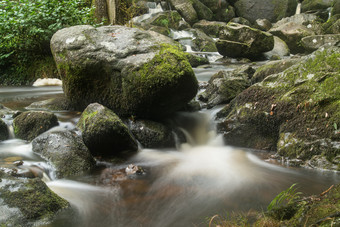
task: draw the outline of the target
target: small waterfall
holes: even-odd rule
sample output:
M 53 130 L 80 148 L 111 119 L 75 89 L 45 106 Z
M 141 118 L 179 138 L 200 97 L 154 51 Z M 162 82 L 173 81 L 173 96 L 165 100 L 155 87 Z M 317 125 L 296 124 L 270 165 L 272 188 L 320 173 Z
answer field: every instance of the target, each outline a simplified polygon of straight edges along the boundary
M 147 14 L 143 14 L 143 15 L 132 18 L 132 22 L 135 23 L 141 23 L 146 20 L 150 18 L 155 14 L 161 12 L 163 12 L 163 10 L 161 6 L 161 4 L 157 4 L 154 2 L 148 2 L 147 5 L 149 9 L 149 12 Z
M 301 13 L 301 5 L 300 1 L 297 5 L 296 11 L 295 15 L 296 13 L 296 15 Z

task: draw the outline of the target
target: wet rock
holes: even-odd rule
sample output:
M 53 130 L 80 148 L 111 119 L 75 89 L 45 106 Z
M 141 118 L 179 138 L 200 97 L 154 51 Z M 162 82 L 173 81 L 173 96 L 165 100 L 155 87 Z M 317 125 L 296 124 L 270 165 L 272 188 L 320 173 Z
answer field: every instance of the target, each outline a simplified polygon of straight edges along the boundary
M 290 54 L 290 50 L 288 46 L 283 40 L 276 36 L 274 36 L 274 48 L 270 51 L 269 52 L 265 52 L 264 55 L 267 59 L 271 59 L 276 56 L 280 59 L 286 56 L 289 56 Z
M 229 22 L 226 26 L 220 28 L 219 39 L 216 44 L 218 51 L 221 55 L 236 58 L 242 57 L 249 58 L 255 58 L 262 54 L 263 52 L 267 52 L 273 49 L 274 45 L 274 40 L 273 36 L 269 33 L 264 32 L 257 29 L 252 28 L 248 26 Z
M 271 22 L 275 22 L 281 19 L 295 14 L 295 10 L 297 5 L 297 0 L 238 0 L 234 6 L 236 10 L 237 15 L 246 19 L 253 23 L 258 19 L 262 18 L 267 19 Z
M 288 46 L 290 50 L 293 54 L 306 52 L 301 44 L 301 39 L 308 36 L 315 35 L 321 33 L 321 24 L 317 22 L 317 16 L 313 15 L 305 14 L 299 14 L 291 17 L 282 19 L 273 25 L 273 27 L 268 31 L 272 34 L 278 37 L 284 41 Z
M 215 12 L 214 13 L 214 20 L 224 22 L 228 22 L 233 19 L 236 15 L 235 8 L 233 6 L 229 5 L 229 6 L 222 7 L 222 6 L 218 8 L 219 9 Z
M 134 115 L 146 117 L 157 117 L 170 114 L 181 108 L 196 95 L 198 86 L 196 78 L 189 63 L 180 49 L 171 44 L 175 43 L 169 38 L 154 32 L 120 26 L 107 26 L 95 28 L 87 25 L 82 25 L 63 29 L 54 34 L 51 41 L 51 49 L 62 79 L 64 93 L 72 105 L 78 109 L 83 109 L 91 103 L 98 102 L 114 110 L 117 114 L 128 116 Z
M 237 18 L 232 18 L 230 21 L 230 22 L 240 24 L 246 25 L 250 27 L 253 25 L 246 19 L 242 17 L 235 17 Z
M 129 179 L 133 179 L 137 177 L 145 174 L 145 170 L 142 167 L 131 164 L 130 164 L 125 168 L 117 169 L 111 168 L 107 168 L 102 171 L 98 183 L 101 184 L 108 186 L 109 185 L 114 186 L 125 181 L 128 181 Z M 133 184 L 135 182 L 129 182 Z
M 337 14 L 340 14 L 340 1 L 334 1 L 333 6 L 331 11 L 331 15 L 333 16 Z
M 272 26 L 271 22 L 269 20 L 265 19 L 257 19 L 254 24 L 254 27 L 263 31 L 268 31 Z
M 197 22 L 199 20 L 198 17 L 197 13 L 193 5 L 193 2 L 188 0 L 171 0 L 169 1 L 173 8 L 177 10 L 184 19 L 187 22 L 192 25 L 193 24 Z
M 337 34 L 331 35 L 318 35 L 305 37 L 301 39 L 302 46 L 308 51 L 312 52 L 318 49 L 322 46 L 334 46 L 340 43 L 340 34 L 335 35 Z
M 199 100 L 206 102 L 208 107 L 212 107 L 220 104 L 224 104 L 228 103 L 240 93 L 248 87 L 250 86 L 250 79 L 253 74 L 255 70 L 249 66 L 243 66 L 233 71 L 220 71 L 212 76 L 208 83 L 209 84 L 204 92 L 198 96 Z
M 296 64 L 301 60 L 298 58 L 289 58 L 291 59 L 286 59 L 275 61 L 271 61 L 259 67 L 256 71 L 251 79 L 251 83 L 254 84 L 262 81 L 268 76 L 279 73 L 290 67 L 295 64 Z
M 41 101 L 34 102 L 30 104 L 30 105 L 25 108 L 28 110 L 38 110 L 55 111 L 70 110 L 74 110 L 74 109 L 66 97 L 62 96 L 61 97 L 53 98 Z
M 61 178 L 79 175 L 83 174 L 91 170 L 95 166 L 95 162 L 89 151 L 83 142 L 82 138 L 74 132 L 66 130 L 61 131 L 55 131 L 47 132 L 34 139 L 32 142 L 32 146 L 33 152 L 37 153 L 44 159 L 50 163 L 55 169 L 57 178 Z
M 130 133 L 128 128 L 116 114 L 111 110 L 97 103 L 93 103 L 88 106 L 83 112 L 76 126 L 81 130 L 84 142 L 89 149 L 93 155 L 108 156 L 115 156 L 124 154 L 135 153 L 138 149 L 137 143 Z
M 332 16 L 329 20 L 322 25 L 322 26 L 324 33 L 329 34 L 339 34 L 340 32 L 340 14 L 335 14 L 337 15 Z
M 0 141 L 7 140 L 9 138 L 9 134 L 7 125 L 0 117 Z
M 43 223 L 46 224 L 54 218 L 57 213 L 61 210 L 69 207 L 69 203 L 65 200 L 61 198 L 49 189 L 44 182 L 43 182 L 38 178 L 33 179 L 17 178 L 8 175 L 0 171 L 0 223 L 5 226 L 37 226 Z
M 339 60 L 340 50 L 337 46 L 326 49 L 321 49 L 308 56 L 304 57 L 300 62 L 279 73 L 268 76 L 260 83 L 256 83 L 241 93 L 217 115 L 222 121 L 218 125 L 219 131 L 223 133 L 225 140 L 228 144 L 261 149 L 277 150 L 280 155 L 292 159 L 296 158 L 301 159 L 304 163 L 317 155 L 324 157 L 331 163 L 340 168 L 336 161 L 339 154 L 340 133 L 338 129 L 339 109 L 339 78 Z
M 6 118 L 6 116 L 12 116 L 18 111 L 14 111 L 8 108 L 1 104 L 0 105 L 0 118 Z
M 202 30 L 198 29 L 190 29 L 187 31 L 192 32 L 195 38 L 193 41 L 194 45 L 194 49 L 198 51 L 207 52 L 217 52 L 217 48 L 216 47 L 215 42 L 212 38 L 205 34 Z
M 204 20 L 202 19 L 208 20 L 212 20 L 214 15 L 212 11 L 206 6 L 198 0 L 193 0 L 192 3 L 195 10 L 197 14 L 198 20 Z
M 138 21 L 134 22 L 134 25 L 142 28 L 146 30 L 150 29 L 152 26 L 156 26 L 157 28 L 161 27 L 165 28 L 169 33 L 169 29 L 179 30 L 180 23 L 182 19 L 181 15 L 176 11 L 167 11 L 163 12 L 159 12 L 151 15 L 151 17 L 146 19 L 139 22 Z M 167 35 L 170 33 L 166 34 Z
M 203 31 L 206 34 L 212 37 L 213 37 L 217 38 L 219 35 L 219 30 L 221 26 L 225 26 L 227 24 L 224 22 L 213 21 L 201 20 L 193 25 L 193 28 L 199 29 Z
M 44 132 L 58 125 L 58 121 L 57 117 L 53 113 L 45 111 L 28 111 L 22 113 L 16 117 L 15 117 L 13 121 L 13 125 L 15 136 L 21 139 L 28 140 L 32 140 L 39 135 Z
M 172 147 L 172 148 L 176 146 L 176 143 L 174 135 L 171 128 L 166 126 L 165 125 L 161 123 L 148 120 L 136 120 L 134 121 L 129 123 L 129 127 L 131 131 L 135 137 L 141 144 L 144 148 L 168 148 Z
M 208 59 L 204 57 L 195 55 L 190 53 L 186 53 L 186 56 L 189 62 L 192 67 L 197 67 L 202 65 L 206 65 L 210 64 Z

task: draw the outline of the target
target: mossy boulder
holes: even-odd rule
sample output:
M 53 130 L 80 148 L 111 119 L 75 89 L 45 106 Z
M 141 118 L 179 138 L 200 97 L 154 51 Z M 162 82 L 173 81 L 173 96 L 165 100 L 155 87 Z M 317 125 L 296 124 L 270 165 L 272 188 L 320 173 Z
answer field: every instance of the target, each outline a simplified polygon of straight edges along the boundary
M 0 175 L 0 214 L 1 212 L 0 223 L 1 226 L 36 226 L 42 223 L 47 223 L 52 220 L 58 212 L 70 206 L 68 202 L 57 195 L 48 188 L 45 183 L 38 178 L 33 179 L 17 178 L 10 176 L 2 172 Z
M 186 30 L 190 32 L 194 35 L 195 39 L 193 39 L 194 49 L 198 50 L 196 51 L 209 52 L 217 52 L 217 48 L 216 47 L 215 42 L 211 37 L 206 34 L 202 30 L 198 29 L 188 29 Z
M 272 22 L 275 22 L 285 17 L 291 16 L 295 14 L 295 10 L 297 5 L 297 0 L 238 0 L 234 5 L 236 12 L 238 16 L 243 17 L 247 19 L 253 24 L 257 19 L 267 19 Z
M 129 123 L 129 127 L 131 131 L 135 137 L 141 144 L 144 148 L 174 148 L 176 145 L 175 137 L 173 132 L 171 128 L 161 123 L 153 121 L 147 120 L 136 120 Z
M 44 111 L 28 111 L 20 114 L 16 117 L 15 117 L 13 121 L 13 125 L 15 136 L 21 139 L 27 140 L 31 141 L 32 140 L 39 135 L 55 126 L 59 125 L 56 115 L 50 112 Z
M 333 0 L 303 0 L 301 6 L 301 12 L 314 11 L 326 10 L 327 9 L 331 7 L 333 2 L 336 2 Z
M 209 81 L 208 80 L 208 85 L 205 91 L 198 96 L 199 100 L 206 102 L 208 107 L 212 107 L 220 104 L 224 104 L 228 103 L 240 93 L 250 86 L 250 79 L 255 71 L 252 67 L 248 66 L 243 66 L 239 68 L 232 71 L 220 71 L 213 75 Z
M 93 155 L 100 156 L 114 156 L 121 155 L 126 153 L 128 154 L 135 153 L 138 149 L 137 143 L 130 133 L 128 128 L 116 114 L 111 110 L 97 103 L 93 103 L 88 106 L 83 112 L 77 124 L 77 126 L 82 133 L 83 138 L 84 142 L 89 149 Z
M 197 14 L 197 16 L 199 20 L 212 20 L 214 15 L 212 11 L 205 5 L 200 1 L 198 0 L 192 0 L 193 7 L 195 10 Z
M 0 117 L 0 141 L 7 140 L 9 138 L 9 134 L 7 125 Z
M 66 96 L 74 107 L 81 110 L 91 103 L 98 102 L 113 110 L 119 115 L 129 116 L 134 115 L 148 117 L 158 117 L 172 113 L 181 108 L 196 95 L 198 86 L 197 80 L 185 55 L 179 48 L 173 45 L 173 41 L 169 38 L 154 32 L 120 26 L 107 26 L 96 28 L 91 26 L 83 25 L 63 29 L 54 34 L 51 41 L 51 48 L 63 82 L 63 89 Z
M 82 137 L 77 134 L 76 132 L 67 130 L 60 130 L 56 131 L 47 132 L 39 136 L 32 141 L 32 150 L 39 155 L 53 166 L 57 178 L 62 178 L 80 175 L 84 174 L 93 169 L 95 165 L 95 162 L 90 152 L 83 142 Z
M 332 17 L 333 16 L 337 14 L 340 14 L 340 2 L 335 0 L 334 0 L 333 7 L 331 13 Z
M 210 60 L 205 57 L 199 56 L 194 54 L 188 53 L 186 53 L 186 58 L 187 58 L 189 62 L 192 67 L 197 67 L 202 65 L 206 65 L 210 64 L 209 61 Z
M 193 28 L 199 29 L 203 31 L 206 34 L 212 37 L 213 37 L 217 38 L 219 35 L 219 30 L 221 26 L 225 26 L 226 24 L 225 22 L 211 21 L 203 20 L 201 20 L 199 21 L 193 25 Z
M 340 141 L 339 124 L 340 76 L 339 72 L 340 60 L 340 48 L 335 47 L 324 50 L 319 50 L 308 56 L 298 63 L 280 73 L 267 76 L 262 82 L 253 85 L 240 94 L 217 115 L 223 119 L 217 128 L 222 132 L 227 143 L 235 145 L 261 149 L 277 150 L 280 155 L 291 158 L 299 158 L 304 163 L 316 156 L 325 157 L 329 162 L 335 164 L 339 171 L 340 167 L 338 162 Z
M 218 51 L 221 55 L 236 58 L 242 57 L 249 58 L 255 58 L 260 56 L 263 52 L 267 52 L 273 49 L 274 45 L 274 39 L 271 34 L 248 26 L 230 22 L 225 26 L 220 27 L 219 40 L 216 44 Z
M 337 14 L 328 19 L 327 22 L 323 23 L 322 26 L 324 33 L 329 34 L 339 34 L 340 32 L 340 14 Z

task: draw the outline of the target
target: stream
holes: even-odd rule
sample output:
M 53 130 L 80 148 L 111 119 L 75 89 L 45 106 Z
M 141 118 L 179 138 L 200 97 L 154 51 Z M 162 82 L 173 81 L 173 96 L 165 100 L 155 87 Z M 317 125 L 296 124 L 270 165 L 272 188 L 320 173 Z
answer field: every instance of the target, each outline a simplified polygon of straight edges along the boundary
M 141 149 L 137 155 L 122 163 L 98 162 L 96 170 L 83 176 L 76 177 L 69 179 L 54 179 L 52 169 L 37 155 L 33 153 L 31 144 L 12 136 L 9 140 L 0 142 L 0 165 L 4 165 L 8 162 L 15 160 L 24 160 L 24 166 L 39 166 L 45 169 L 48 176 L 45 181 L 50 188 L 59 195 L 69 201 L 72 207 L 60 213 L 55 221 L 45 226 L 158 226 L 166 227 L 175 226 L 206 226 L 212 216 L 218 214 L 226 217 L 233 212 L 248 212 L 252 210 L 265 210 L 270 201 L 280 192 L 297 182 L 298 190 L 305 196 L 321 193 L 331 185 L 340 182 L 340 175 L 336 172 L 286 167 L 267 159 L 269 152 L 233 147 L 225 145 L 221 135 L 217 135 L 214 128 L 214 117 L 219 108 L 192 113 L 180 112 L 172 119 L 185 133 L 190 144 L 179 144 L 177 149 Z M 62 88 L 54 85 L 44 87 L 0 87 L 0 103 L 14 110 L 24 110 L 31 102 L 39 101 L 62 95 Z M 109 184 L 105 183 L 102 174 L 105 169 L 114 172 L 124 169 L 130 164 L 140 166 L 145 170 L 144 174 L 128 177 Z M 59 127 L 73 129 L 80 116 L 78 112 L 59 111 L 54 113 L 59 117 Z M 194 71 L 200 81 L 207 81 L 214 72 L 223 69 L 221 65 L 214 65 L 208 69 L 198 68 Z M 4 119 L 10 126 L 12 119 L 6 115 Z

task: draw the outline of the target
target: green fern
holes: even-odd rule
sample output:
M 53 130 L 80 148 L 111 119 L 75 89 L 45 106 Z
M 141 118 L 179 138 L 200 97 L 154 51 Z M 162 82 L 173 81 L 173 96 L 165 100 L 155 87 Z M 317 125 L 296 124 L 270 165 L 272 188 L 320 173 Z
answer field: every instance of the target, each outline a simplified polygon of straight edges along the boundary
M 298 185 L 296 183 L 292 185 L 287 189 L 278 194 L 271 202 L 268 206 L 267 209 L 269 211 L 279 207 L 285 203 L 285 204 L 289 204 L 293 202 L 295 200 L 299 199 L 300 197 L 301 192 L 296 192 L 296 187 L 294 186 Z

